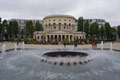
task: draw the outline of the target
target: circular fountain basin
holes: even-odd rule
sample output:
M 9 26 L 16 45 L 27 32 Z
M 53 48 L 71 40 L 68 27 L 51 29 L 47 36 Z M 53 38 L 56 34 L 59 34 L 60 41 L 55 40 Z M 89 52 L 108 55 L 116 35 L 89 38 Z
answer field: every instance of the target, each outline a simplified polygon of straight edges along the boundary
M 0 56 L 0 80 L 39 80 L 80 80 L 78 79 L 83 80 L 120 80 L 120 52 L 113 51 L 109 50 L 86 50 L 76 49 L 75 52 L 84 52 L 82 53 L 87 53 L 88 55 L 84 57 L 75 56 L 71 57 L 50 57 L 42 56 L 46 53 L 51 52 L 60 52 L 56 49 L 33 49 L 29 50 L 24 50 L 10 51 L 6 52 L 6 56 L 3 58 L 1 58 L 1 53 Z M 82 64 L 80 61 L 79 66 L 75 61 L 83 59 L 90 59 L 94 60 L 86 64 Z M 67 61 L 66 65 L 61 62 L 59 63 L 62 65 L 59 65 L 55 62 L 54 61 L 56 60 L 62 60 Z M 52 60 L 55 63 L 50 62 L 41 62 L 42 59 L 47 60 Z M 74 50 L 72 49 L 67 49 L 67 51 L 69 51 L 74 52 Z M 71 65 L 70 61 L 71 62 L 73 63 Z M 60 50 L 63 51 L 65 50 Z M 68 65 L 70 66 L 65 66 Z M 68 62 L 69 60 L 70 62 Z M 54 64 L 56 65 L 53 65 Z M 81 64 L 83 65 L 80 65 Z
M 91 60 L 84 58 L 88 56 L 88 54 L 84 52 L 80 52 L 70 51 L 53 51 L 55 52 L 51 51 L 53 52 L 48 52 L 42 55 L 45 57 L 45 58 L 41 60 L 41 62 L 50 63 L 54 64 L 54 65 L 58 64 L 62 66 L 62 65 L 66 65 L 69 66 L 73 64 L 74 65 L 80 64 L 84 64 L 91 61 Z
M 71 51 L 56 51 L 54 52 L 48 52 L 43 55 L 43 56 L 52 57 L 76 57 L 74 56 L 84 57 L 88 56 L 88 54 L 83 52 L 77 52 L 73 51 L 75 52 Z

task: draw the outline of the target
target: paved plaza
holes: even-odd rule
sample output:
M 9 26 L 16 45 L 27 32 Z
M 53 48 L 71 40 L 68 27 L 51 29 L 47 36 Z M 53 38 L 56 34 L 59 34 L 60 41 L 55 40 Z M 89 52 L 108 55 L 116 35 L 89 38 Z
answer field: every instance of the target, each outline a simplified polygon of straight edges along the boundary
M 49 45 L 35 44 L 25 44 L 25 48 L 27 49 L 28 48 L 64 48 L 64 45 L 60 44 L 62 45 L 50 45 L 49 43 Z M 14 49 L 15 43 L 16 42 L 4 42 L 6 44 L 7 50 Z M 78 48 L 83 48 L 81 49 L 85 48 L 83 49 L 87 48 L 85 49 L 90 48 L 88 49 L 92 48 L 92 45 L 91 44 L 87 44 L 83 45 L 78 45 Z M 118 42 L 114 42 L 113 45 L 113 49 L 118 50 L 120 50 L 120 43 Z M 106 49 L 110 48 L 110 42 L 106 42 L 108 43 L 104 43 L 104 49 Z M 74 48 L 74 45 L 66 45 L 66 48 Z M 0 52 L 2 49 L 3 42 L 1 42 L 0 42 Z M 22 48 L 22 43 L 19 43 L 18 46 L 18 48 Z M 101 47 L 100 44 L 97 44 L 97 48 L 100 48 Z

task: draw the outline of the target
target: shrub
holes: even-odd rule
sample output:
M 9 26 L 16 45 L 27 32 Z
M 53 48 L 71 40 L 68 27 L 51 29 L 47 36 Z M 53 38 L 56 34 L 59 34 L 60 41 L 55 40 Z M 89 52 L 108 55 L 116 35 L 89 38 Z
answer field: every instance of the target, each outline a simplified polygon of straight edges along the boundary
M 31 43 L 34 43 L 35 39 L 33 38 L 31 38 L 30 42 L 31 40 Z
M 89 39 L 89 43 L 94 43 L 95 41 L 96 40 L 92 37 L 89 37 L 88 41 Z

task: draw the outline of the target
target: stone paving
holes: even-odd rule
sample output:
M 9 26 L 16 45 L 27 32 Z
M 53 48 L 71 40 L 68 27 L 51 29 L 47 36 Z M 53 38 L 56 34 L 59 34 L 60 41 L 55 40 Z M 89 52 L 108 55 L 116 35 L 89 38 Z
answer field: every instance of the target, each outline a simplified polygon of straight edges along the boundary
M 64 48 L 64 45 L 47 45 L 33 44 L 25 44 L 25 48 Z M 6 44 L 7 50 L 14 49 L 15 43 L 16 42 L 3 42 Z M 118 50 L 120 50 L 120 42 L 114 42 L 113 45 L 113 49 Z M 81 49 L 86 48 L 92 48 L 91 44 L 86 44 L 88 45 L 84 44 L 86 45 L 78 45 L 78 48 L 83 48 Z M 106 49 L 110 48 L 110 42 L 106 43 L 104 43 L 104 49 Z M 74 48 L 74 45 L 66 45 L 66 48 Z M 1 41 L 0 43 L 0 50 L 1 52 L 2 48 L 3 43 Z M 18 48 L 22 48 L 22 43 L 19 43 Z M 101 47 L 100 44 L 97 44 L 97 48 L 100 48 Z

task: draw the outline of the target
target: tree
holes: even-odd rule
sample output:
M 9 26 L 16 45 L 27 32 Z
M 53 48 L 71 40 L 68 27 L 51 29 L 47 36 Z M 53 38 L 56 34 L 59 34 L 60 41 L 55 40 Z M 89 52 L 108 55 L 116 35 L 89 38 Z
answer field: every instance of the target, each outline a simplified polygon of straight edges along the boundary
M 26 22 L 26 29 L 25 27 L 26 33 L 26 37 L 28 38 L 32 38 L 34 30 L 33 24 L 31 20 L 27 21 Z
M 86 34 L 86 40 L 88 38 L 89 32 L 89 25 L 88 20 L 87 20 L 84 25 L 84 30 Z
M 14 24 L 13 29 L 13 30 L 15 38 L 19 37 L 17 36 L 19 32 L 18 22 L 17 21 L 13 21 L 13 26 Z
M 92 23 L 90 26 L 90 33 L 92 37 L 95 36 L 98 38 L 99 38 L 99 27 L 97 23 L 95 22 L 96 23 Z
M 107 38 L 107 40 L 109 40 L 111 36 L 112 32 L 111 34 L 111 27 L 109 23 L 107 21 L 105 24 L 105 34 Z
M 24 30 L 22 28 L 21 33 L 21 38 L 25 37 L 24 36 Z
M 98 39 L 99 37 L 99 33 L 100 35 L 99 30 L 99 26 L 96 22 L 96 35 Z
M 77 31 L 83 31 L 83 21 L 84 23 L 83 17 L 80 17 L 78 20 L 78 24 Z
M 13 37 L 16 38 L 18 37 L 19 30 L 18 23 L 17 21 L 13 20 L 11 21 L 10 22 L 8 28 L 8 35 L 13 38 Z
M 2 24 L 0 22 L 0 40 L 2 40 L 2 31 L 3 27 L 2 29 Z
M 43 31 L 43 28 L 39 21 L 36 21 L 35 27 L 35 31 Z
M 100 35 L 102 41 L 104 38 L 104 33 L 105 31 L 103 26 L 101 26 L 100 31 Z
M 0 33 L 2 33 L 2 24 L 0 24 Z
M 112 32 L 111 37 L 111 39 L 114 40 L 116 40 L 116 30 L 113 26 L 111 29 L 111 34 Z
M 3 20 L 2 26 L 3 28 L 3 32 L 7 32 L 8 28 L 8 25 L 7 20 Z
M 7 40 L 8 38 L 8 33 L 7 35 L 8 30 L 7 32 L 8 28 L 8 25 L 7 20 L 3 20 L 2 25 L 2 39 Z
M 90 26 L 90 34 L 92 38 L 95 33 L 95 29 L 94 24 L 93 22 Z
M 13 30 L 12 32 L 13 28 L 13 22 L 11 20 L 9 23 L 8 30 L 8 34 L 10 38 L 13 36 Z
M 118 36 L 120 40 L 120 27 L 119 25 L 117 30 Z

